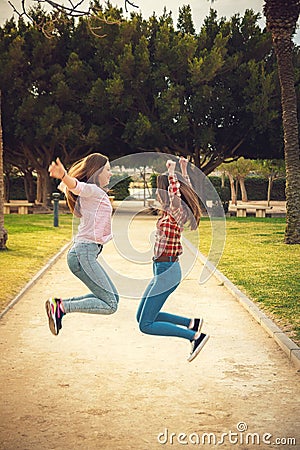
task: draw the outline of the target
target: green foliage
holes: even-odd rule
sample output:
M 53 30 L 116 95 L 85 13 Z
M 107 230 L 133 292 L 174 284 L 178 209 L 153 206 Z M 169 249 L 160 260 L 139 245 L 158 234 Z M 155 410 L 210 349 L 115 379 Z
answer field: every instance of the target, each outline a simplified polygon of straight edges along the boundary
M 179 8 L 179 13 L 177 25 L 178 30 L 179 30 L 185 34 L 189 34 L 194 35 L 195 33 L 194 22 L 193 24 L 191 9 L 190 5 L 183 5 L 182 8 Z
M 272 159 L 270 160 L 256 160 L 255 163 L 255 172 L 261 175 L 266 177 L 270 177 L 273 179 L 280 177 L 284 177 L 286 173 L 285 162 L 284 160 Z
M 157 175 L 159 174 L 155 173 L 152 173 L 150 176 L 150 184 L 152 189 L 156 189 L 157 187 Z
M 245 178 L 245 184 L 249 201 L 263 200 L 267 200 L 268 181 L 266 177 L 251 176 Z M 275 179 L 273 185 L 271 196 L 271 200 L 276 201 L 285 201 L 285 178 Z M 216 176 L 208 176 L 209 179 L 215 188 L 219 195 L 222 200 L 227 201 L 225 199 L 228 195 L 229 189 L 229 181 L 227 177 L 225 177 L 225 191 L 220 196 L 221 190 L 221 178 Z M 238 193 L 237 199 L 239 200 L 241 199 L 241 194 L 239 190 Z M 231 197 L 231 194 L 228 196 Z
M 23 177 L 11 177 L 10 180 L 10 186 L 9 199 L 12 200 L 26 200 L 26 196 L 24 186 L 24 181 Z
M 258 177 L 249 177 L 245 179 L 245 184 L 247 191 L 248 196 L 248 200 L 266 200 L 267 198 L 268 181 L 266 178 Z M 271 196 L 271 200 L 284 201 L 285 199 L 285 179 L 274 180 Z M 238 194 L 238 200 L 240 197 Z
M 216 182 L 214 186 L 216 190 L 216 192 L 220 199 L 214 200 L 214 205 L 217 206 L 218 206 L 220 202 L 220 200 L 225 213 L 225 214 L 228 212 L 229 208 L 229 203 L 231 199 L 231 192 L 229 186 L 223 186 L 223 188 L 219 182 Z
M 229 186 L 224 186 L 219 188 L 218 193 L 222 202 L 229 202 L 231 198 L 231 194 L 230 191 Z
M 219 170 L 221 170 L 234 176 L 246 177 L 250 172 L 255 170 L 257 169 L 257 165 L 254 160 L 246 159 L 243 157 L 241 157 L 236 160 L 229 163 L 226 162 L 219 166 Z
M 121 9 L 113 7 L 109 2 L 99 9 L 99 18 L 120 20 L 120 25 L 109 25 L 101 20 L 101 33 L 107 36 L 101 39 L 90 33 L 86 17 L 76 22 L 62 21 L 54 39 L 48 39 L 30 24 L 8 22 L 0 31 L 0 87 L 3 92 L 3 128 L 5 145 L 5 159 L 7 163 L 31 164 L 33 168 L 46 171 L 50 160 L 60 155 L 67 165 L 90 152 L 98 151 L 119 156 L 139 150 L 158 150 L 190 156 L 191 160 L 208 175 L 221 160 L 242 154 L 257 157 L 282 157 L 280 109 L 280 93 L 269 35 L 258 26 L 259 16 L 249 9 L 244 15 L 218 19 L 215 11 L 211 10 L 197 36 L 194 29 L 190 6 L 184 6 L 179 9 L 178 30 L 174 28 L 172 16 L 165 11 L 161 17 L 144 20 L 140 14 L 132 14 L 131 19 L 125 19 Z M 50 17 L 38 8 L 35 15 L 46 24 Z M 100 25 L 96 18 L 90 25 L 95 29 Z
M 132 181 L 133 181 L 131 177 L 127 175 L 114 175 L 111 177 L 110 184 L 111 187 L 109 193 L 114 196 L 115 196 L 115 200 L 123 200 L 130 196 L 129 190 L 129 186 Z

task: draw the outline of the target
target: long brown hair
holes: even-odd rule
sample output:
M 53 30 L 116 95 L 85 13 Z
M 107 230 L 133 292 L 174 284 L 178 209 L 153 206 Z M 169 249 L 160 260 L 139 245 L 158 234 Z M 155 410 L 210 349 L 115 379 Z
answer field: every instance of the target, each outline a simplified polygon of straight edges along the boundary
M 181 174 L 176 172 L 176 175 L 180 184 L 180 190 L 182 205 L 186 212 L 186 219 L 185 223 L 188 222 L 191 230 L 195 230 L 198 226 L 200 221 L 201 216 L 201 212 L 200 205 L 198 197 L 193 189 L 188 185 L 186 180 L 182 176 Z M 169 207 L 169 199 L 168 190 L 169 182 L 167 174 L 157 175 L 157 187 L 159 191 L 159 196 L 161 200 L 164 211 Z
M 79 181 L 99 185 L 98 177 L 100 172 L 108 161 L 107 157 L 99 153 L 93 153 L 79 160 L 72 165 L 68 172 L 71 177 L 75 177 Z M 80 206 L 80 202 L 77 195 L 73 193 L 67 188 L 65 193 L 68 206 L 72 213 L 77 217 L 81 217 Z

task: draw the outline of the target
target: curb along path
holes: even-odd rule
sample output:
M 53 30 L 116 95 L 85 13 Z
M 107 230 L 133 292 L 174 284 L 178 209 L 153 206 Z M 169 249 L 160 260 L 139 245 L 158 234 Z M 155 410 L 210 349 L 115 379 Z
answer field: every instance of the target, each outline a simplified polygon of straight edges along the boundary
M 260 310 L 256 304 L 239 289 L 223 274 L 217 269 L 208 264 L 209 269 L 213 275 L 239 302 L 254 318 L 263 328 L 277 343 L 286 354 L 287 356 L 300 372 L 300 347 L 292 340 L 264 313 Z M 203 265 L 206 263 L 206 257 L 199 252 L 198 256 Z

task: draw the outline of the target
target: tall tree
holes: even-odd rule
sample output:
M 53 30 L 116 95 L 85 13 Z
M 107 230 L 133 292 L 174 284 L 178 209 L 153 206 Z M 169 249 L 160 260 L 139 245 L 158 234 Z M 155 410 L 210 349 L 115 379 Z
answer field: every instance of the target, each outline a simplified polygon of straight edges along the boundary
M 297 101 L 295 87 L 293 60 L 293 48 L 292 37 L 295 32 L 296 26 L 300 11 L 300 0 L 265 0 L 264 11 L 266 18 L 267 28 L 272 32 L 273 45 L 276 53 L 281 90 L 282 115 L 284 136 L 284 147 L 286 170 L 286 189 L 287 209 L 285 239 L 286 244 L 300 244 L 300 160 L 297 109 Z
M 258 15 L 249 9 L 242 18 L 238 14 L 230 20 L 217 20 L 216 12 L 211 11 L 199 35 L 193 35 L 188 25 L 191 21 L 189 8 L 181 10 L 182 22 L 180 31 L 174 29 L 171 15 L 166 13 L 158 19 L 153 15 L 147 22 L 138 14 L 133 14 L 130 21 L 123 19 L 119 11 L 111 6 L 102 13 L 120 22 L 117 27 L 103 23 L 101 31 L 107 35 L 103 40 L 91 34 L 87 18 L 81 18 L 76 25 L 62 23 L 51 40 L 30 25 L 22 25 L 20 32 L 14 23 L 5 31 L 3 43 L 0 38 L 0 83 L 4 78 L 5 106 L 3 110 L 5 147 L 20 153 L 40 175 L 41 185 L 46 186 L 47 169 L 50 159 L 59 154 L 70 163 L 85 153 L 97 150 L 109 153 L 111 157 L 140 150 L 154 150 L 186 154 L 207 175 L 224 160 L 239 156 L 279 158 L 282 148 L 274 138 L 281 124 L 279 109 L 280 96 L 274 69 L 275 58 L 271 50 L 271 37 L 257 25 Z M 264 154 L 269 150 L 278 154 Z
M 180 153 L 190 157 L 197 167 L 207 174 L 214 170 L 223 160 L 245 154 L 249 157 L 257 157 L 259 152 L 281 150 L 278 145 L 268 145 L 273 137 L 273 128 L 280 129 L 280 121 L 276 116 L 278 109 L 279 95 L 276 95 L 276 84 L 274 80 L 270 34 L 261 31 L 257 23 L 258 15 L 248 10 L 243 18 L 236 16 L 230 21 L 223 19 L 217 20 L 216 12 L 212 11 L 206 20 L 199 36 L 175 30 L 170 16 L 164 15 L 158 21 L 154 17 L 150 18 L 146 32 L 141 36 L 137 34 L 142 25 L 133 27 L 133 23 L 125 27 L 131 27 L 130 41 L 124 42 L 123 50 L 115 60 L 115 64 L 108 80 L 106 91 L 109 95 L 115 118 L 124 129 L 121 138 L 133 148 Z M 123 23 L 120 32 L 123 36 Z
M 179 14 L 177 24 L 178 31 L 179 30 L 186 34 L 188 33 L 193 35 L 195 34 L 195 30 L 194 25 L 192 18 L 192 14 L 190 5 L 183 5 L 182 8 L 179 8 Z
M 1 109 L 1 90 L 0 93 L 0 250 L 4 250 L 6 249 L 6 245 L 7 237 L 8 237 L 6 229 L 4 227 L 4 187 L 3 166 L 3 139 L 2 130 Z

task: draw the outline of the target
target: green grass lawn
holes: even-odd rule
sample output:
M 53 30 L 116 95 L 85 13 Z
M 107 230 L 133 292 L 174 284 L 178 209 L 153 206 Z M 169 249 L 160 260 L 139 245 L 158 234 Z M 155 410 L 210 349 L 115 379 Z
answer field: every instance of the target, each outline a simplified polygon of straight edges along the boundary
M 224 250 L 217 268 L 245 293 L 296 342 L 300 345 L 300 278 L 299 274 L 300 256 L 300 245 L 287 245 L 283 243 L 285 226 L 285 218 L 264 218 L 260 219 L 251 217 L 243 218 L 230 217 L 226 219 L 226 241 Z M 211 224 L 209 218 L 202 218 L 200 225 L 200 242 L 199 249 L 206 257 L 211 247 Z M 189 238 L 196 246 L 195 233 L 188 235 L 185 231 L 185 236 Z
M 53 227 L 53 218 L 52 214 L 38 214 L 22 215 L 12 214 L 5 216 L 5 227 L 8 232 L 7 250 L 0 252 L 0 266 L 1 270 L 0 285 L 0 309 L 3 310 L 6 305 L 10 302 L 21 289 L 45 264 L 48 260 L 58 252 L 60 248 L 71 240 L 72 236 L 72 214 L 60 214 L 59 219 L 59 227 Z

